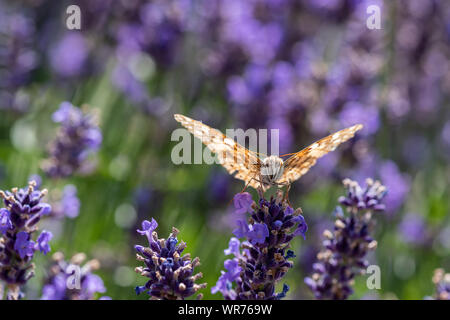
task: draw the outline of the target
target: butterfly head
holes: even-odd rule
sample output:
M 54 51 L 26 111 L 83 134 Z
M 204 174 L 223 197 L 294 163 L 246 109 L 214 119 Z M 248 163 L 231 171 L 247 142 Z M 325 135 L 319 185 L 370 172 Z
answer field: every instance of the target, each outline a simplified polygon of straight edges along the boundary
M 282 159 L 277 156 L 272 155 L 264 159 L 261 164 L 260 171 L 262 182 L 269 185 L 275 184 L 281 177 L 283 173 L 284 167 L 284 163 Z

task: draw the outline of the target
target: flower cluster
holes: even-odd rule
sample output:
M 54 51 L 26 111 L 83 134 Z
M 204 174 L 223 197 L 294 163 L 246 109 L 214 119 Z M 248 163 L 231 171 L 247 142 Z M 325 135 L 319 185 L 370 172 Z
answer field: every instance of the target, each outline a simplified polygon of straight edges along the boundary
M 51 69 L 59 78 L 66 79 L 74 78 L 78 77 L 86 72 L 89 52 L 88 43 L 82 33 L 68 32 L 51 47 L 48 53 Z
M 91 260 L 82 265 L 87 256 L 83 253 L 79 253 L 75 255 L 68 261 L 64 260 L 64 255 L 60 252 L 56 252 L 52 257 L 53 261 L 48 270 L 48 274 L 45 280 L 41 300 L 90 300 L 94 299 L 97 293 L 104 293 L 106 290 L 103 281 L 99 276 L 92 273 L 100 267 L 98 260 Z M 100 299 L 104 300 L 109 299 L 109 297 L 101 297 Z
M 87 169 L 88 165 L 86 162 L 88 155 L 95 151 L 100 147 L 102 139 L 102 135 L 100 130 L 90 115 L 84 113 L 78 108 L 67 102 L 63 102 L 58 110 L 53 115 L 53 121 L 61 124 L 57 137 L 50 147 L 50 158 L 43 163 L 43 168 L 47 175 L 51 177 L 66 177 L 71 175 L 77 171 L 82 171 Z
M 21 87 L 29 83 L 32 71 L 36 68 L 39 59 L 34 46 L 35 27 L 32 19 L 19 10 L 3 1 L 0 4 L 0 34 L 0 109 L 8 109 L 20 112 L 27 111 L 28 107 L 29 98 L 24 92 L 20 92 Z
M 365 108 L 369 103 L 358 104 L 356 109 L 351 107 L 351 113 L 359 119 L 338 116 L 340 112 L 348 114 L 345 102 L 369 101 L 367 90 L 374 75 L 380 68 L 381 31 L 377 33 L 371 33 L 358 27 L 366 17 L 360 12 L 368 6 L 365 2 L 355 3 L 348 1 L 339 8 L 327 12 L 327 19 L 332 26 L 343 31 L 345 35 L 344 45 L 336 49 L 344 59 L 335 66 L 324 57 L 327 53 L 324 44 L 314 40 L 323 32 L 322 27 L 323 13 L 309 1 L 300 5 L 294 1 L 253 0 L 244 2 L 237 0 L 224 1 L 214 0 L 205 4 L 201 13 L 205 21 L 202 39 L 206 39 L 206 57 L 202 61 L 208 73 L 221 74 L 226 77 L 229 99 L 235 109 L 238 120 L 246 127 L 259 127 L 265 125 L 280 129 L 284 146 L 280 146 L 282 150 L 289 146 L 295 136 L 295 123 L 299 121 L 299 112 L 306 112 L 312 120 L 312 133 L 321 134 L 333 126 L 331 115 L 336 115 L 345 121 L 362 122 L 366 127 L 375 128 L 366 122 L 377 123 L 378 115 L 376 108 Z M 308 19 L 308 24 L 294 25 L 289 19 Z M 333 4 L 320 4 L 323 9 Z M 317 105 L 325 106 L 317 109 Z M 365 61 L 372 62 L 367 65 Z
M 401 0 L 396 7 L 396 15 L 393 19 L 395 22 L 394 26 L 397 31 L 393 40 L 396 47 L 393 68 L 393 75 L 390 80 L 387 104 L 387 114 L 391 121 L 396 123 L 403 122 L 421 124 L 439 116 L 439 107 L 441 103 L 442 93 L 448 94 L 449 90 L 448 86 L 444 85 L 449 79 L 448 73 L 439 70 L 446 70 L 449 66 L 450 47 L 448 40 L 448 26 L 442 21 L 448 21 L 449 14 L 448 3 L 444 1 L 422 2 L 414 2 Z M 413 154 L 406 157 L 419 157 Z
M 136 287 L 136 293 L 139 294 L 145 291 L 154 299 L 173 300 L 182 300 L 193 295 L 199 290 L 206 287 L 206 283 L 196 285 L 196 281 L 202 277 L 202 273 L 194 274 L 194 270 L 200 263 L 198 258 L 191 259 L 190 253 L 181 255 L 187 245 L 184 242 L 178 243 L 177 236 L 179 232 L 175 227 L 167 239 L 159 239 L 155 230 L 159 224 L 152 218 L 151 222 L 146 220 L 142 224 L 142 230 L 137 230 L 138 233 L 147 237 L 149 243 L 148 247 L 136 245 L 137 257 L 138 260 L 144 262 L 145 266 L 135 268 L 137 273 L 150 279 L 145 285 Z M 199 293 L 198 298 L 203 297 Z
M 346 196 L 341 196 L 338 200 L 340 204 L 352 210 L 353 213 L 356 210 L 360 210 L 381 211 L 385 210 L 385 205 L 381 202 L 384 197 L 387 193 L 386 189 L 380 182 L 376 181 L 375 182 L 371 179 L 366 179 L 366 186 L 363 188 L 355 181 L 346 178 L 343 182 L 344 187 L 346 188 L 347 192 Z
M 0 197 L 3 198 L 5 208 L 0 209 L 0 279 L 4 281 L 8 286 L 8 299 L 18 299 L 21 297 L 20 286 L 24 285 L 34 274 L 34 266 L 31 262 L 33 258 L 35 251 L 40 251 L 46 255 L 50 250 L 49 242 L 53 235 L 47 231 L 43 230 L 34 242 L 32 238 L 38 228 L 36 224 L 40 221 L 41 217 L 50 213 L 51 209 L 50 205 L 41 200 L 47 194 L 47 190 L 39 190 L 35 189 L 35 182 L 31 180 L 27 188 L 14 188 L 10 191 L 0 191 Z
M 224 251 L 226 255 L 233 254 L 235 258 L 226 260 L 224 264 L 226 272 L 223 271 L 216 285 L 210 292 L 215 293 L 220 291 L 225 299 L 237 300 L 282 299 L 290 288 L 285 284 L 281 293 L 275 293 L 275 286 L 293 265 L 288 259 L 294 257 L 293 252 L 288 249 L 292 240 L 298 235 L 305 237 L 307 227 L 300 208 L 294 211 L 283 198 L 282 192 L 278 190 L 276 197 L 272 197 L 270 201 L 261 198 L 257 207 L 249 193 L 239 193 L 234 198 L 235 211 L 241 214 L 249 213 L 251 218 L 238 220 L 238 227 L 233 233 L 238 238 L 231 238 L 228 249 Z M 241 245 L 239 238 L 245 238 Z
M 323 249 L 317 255 L 318 262 L 313 265 L 314 272 L 311 277 L 305 278 L 305 282 L 313 292 L 317 299 L 333 299 L 337 300 L 346 299 L 353 293 L 352 287 L 355 276 L 363 271 L 368 265 L 366 258 L 368 252 L 375 249 L 378 242 L 371 237 L 370 230 L 373 225 L 372 212 L 384 210 L 384 206 L 381 202 L 386 193 L 386 189 L 380 182 L 367 179 L 367 185 L 363 188 L 353 181 L 345 178 L 344 185 L 347 190 L 347 196 L 339 198 L 339 202 L 347 208 L 348 214 L 347 216 L 339 205 L 336 209 L 336 219 L 333 232 L 329 230 L 324 231 Z
M 132 102 L 145 113 L 156 115 L 163 109 L 164 103 L 162 97 L 152 97 L 148 92 L 146 83 L 153 76 L 155 65 L 164 69 L 172 65 L 180 51 L 179 47 L 188 26 L 187 20 L 190 15 L 192 4 L 190 0 L 178 0 L 174 1 L 156 0 L 150 2 L 138 1 L 131 5 L 125 5 L 120 2 L 114 2 L 114 13 L 110 19 L 114 22 L 112 28 L 113 32 L 112 37 L 115 41 L 116 47 L 114 53 L 117 62 L 112 74 L 112 83 L 118 89 Z
M 450 300 L 450 273 L 446 273 L 443 269 L 440 268 L 435 270 L 432 281 L 435 285 L 436 290 L 435 293 L 434 297 L 430 297 L 431 299 L 442 300 Z

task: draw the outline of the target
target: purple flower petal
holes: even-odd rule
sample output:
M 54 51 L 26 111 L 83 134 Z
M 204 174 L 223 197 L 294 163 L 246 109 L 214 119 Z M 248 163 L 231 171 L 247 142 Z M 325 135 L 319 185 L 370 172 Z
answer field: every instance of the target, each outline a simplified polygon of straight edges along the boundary
M 22 231 L 17 234 L 16 239 L 14 246 L 14 248 L 21 258 L 23 259 L 27 256 L 32 256 L 34 253 L 34 249 L 35 245 L 33 241 L 29 240 L 29 234 L 26 232 Z
M 233 255 L 238 256 L 240 255 L 240 242 L 237 238 L 233 237 L 232 237 L 229 242 L 229 246 L 228 248 L 224 250 L 225 255 L 235 254 Z
M 264 244 L 265 240 L 269 235 L 269 231 L 267 225 L 264 223 L 256 223 L 252 225 L 250 225 L 250 230 L 247 235 L 248 238 L 251 244 L 255 245 L 259 243 L 260 244 Z
M 138 230 L 136 231 L 142 235 L 146 235 L 148 239 L 149 243 L 153 242 L 152 234 L 154 230 L 159 226 L 154 218 L 152 218 L 151 222 L 147 220 L 144 220 L 142 223 L 142 230 Z
M 37 239 L 37 242 L 35 246 L 36 248 L 34 249 L 38 250 L 46 255 L 47 253 L 51 251 L 50 244 L 49 246 L 49 241 L 52 239 L 53 235 L 52 233 L 45 230 L 43 230 Z
M 245 193 L 240 193 L 236 194 L 233 200 L 234 205 L 235 209 L 235 213 L 239 214 L 250 213 L 254 211 L 251 207 L 253 202 L 253 200 L 251 196 L 248 192 L 243 192 Z
M 242 238 L 247 237 L 247 236 L 249 229 L 248 225 L 246 221 L 242 219 L 238 219 L 237 222 L 238 228 L 234 230 L 233 231 L 232 233 L 238 238 Z
M 3 208 L 1 209 L 0 210 L 0 232 L 3 234 L 5 234 L 7 230 L 11 229 L 13 228 L 12 223 L 10 219 L 10 213 L 7 209 Z

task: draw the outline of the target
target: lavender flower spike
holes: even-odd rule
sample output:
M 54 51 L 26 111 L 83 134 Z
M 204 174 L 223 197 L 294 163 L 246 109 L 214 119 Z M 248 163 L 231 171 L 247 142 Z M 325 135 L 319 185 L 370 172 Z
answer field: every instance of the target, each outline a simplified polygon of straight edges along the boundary
M 10 191 L 0 191 L 0 196 L 3 200 L 5 208 L 0 209 L 0 280 L 4 281 L 8 287 L 7 298 L 15 300 L 21 298 L 20 287 L 24 285 L 30 278 L 34 276 L 34 265 L 32 261 L 35 251 L 39 250 L 45 254 L 50 251 L 49 242 L 53 235 L 47 231 L 42 232 L 35 242 L 33 239 L 33 235 L 37 229 L 37 224 L 43 215 L 48 215 L 52 208 L 46 203 L 42 202 L 42 198 L 47 194 L 47 190 L 39 190 L 35 189 L 36 182 L 31 181 L 27 188 L 18 189 L 14 188 Z
M 106 292 L 102 279 L 98 276 L 92 273 L 100 267 L 99 261 L 94 259 L 87 262 L 82 265 L 87 256 L 83 253 L 79 253 L 75 255 L 68 261 L 64 260 L 64 255 L 60 252 L 56 252 L 52 257 L 53 261 L 49 268 L 49 275 L 45 280 L 41 300 L 93 300 L 96 294 Z M 105 296 L 98 299 L 102 300 L 111 299 Z
M 386 189 L 380 182 L 367 179 L 364 189 L 356 182 L 346 179 L 342 182 L 347 190 L 347 196 L 339 198 L 339 202 L 347 208 L 349 214 L 345 215 L 341 207 L 336 208 L 336 219 L 333 232 L 329 230 L 324 231 L 323 249 L 317 255 L 318 262 L 313 265 L 314 272 L 311 277 L 305 278 L 305 282 L 312 291 L 317 299 L 329 299 L 338 300 L 347 299 L 353 292 L 352 286 L 355 276 L 363 272 L 368 265 L 368 261 L 364 258 L 368 252 L 375 249 L 378 242 L 371 237 L 370 231 L 373 226 L 372 213 L 381 210 L 385 207 L 381 202 L 386 193 Z
M 86 162 L 88 155 L 94 152 L 100 147 L 102 140 L 102 135 L 100 130 L 91 116 L 82 112 L 82 110 L 74 106 L 68 102 L 63 102 L 58 110 L 54 113 L 52 118 L 55 123 L 62 123 L 57 136 L 50 146 L 49 151 L 50 157 L 43 164 L 43 169 L 49 177 L 67 177 L 78 171 L 86 171 L 89 166 Z
M 173 300 L 183 300 L 193 295 L 199 290 L 206 287 L 206 283 L 200 284 L 194 283 L 199 279 L 203 277 L 202 273 L 194 274 L 194 270 L 200 263 L 198 258 L 191 259 L 190 254 L 181 255 L 187 245 L 184 242 L 178 243 L 177 236 L 179 232 L 176 228 L 172 228 L 172 232 L 167 239 L 159 239 L 155 230 L 158 227 L 156 222 L 153 218 L 152 222 L 146 221 L 142 223 L 143 229 L 137 232 L 147 237 L 149 242 L 149 246 L 145 247 L 138 245 L 134 246 L 137 252 L 137 260 L 143 262 L 144 266 L 138 267 L 134 270 L 139 274 L 149 279 L 145 285 L 136 287 L 135 290 L 137 294 L 144 292 L 148 293 L 152 299 Z M 196 298 L 202 298 L 201 293 Z
M 275 293 L 275 286 L 284 276 L 289 269 L 293 267 L 293 263 L 287 259 L 294 257 L 293 252 L 288 249 L 292 240 L 298 235 L 305 235 L 307 227 L 300 208 L 294 211 L 283 199 L 283 193 L 278 189 L 277 196 L 269 201 L 261 199 L 258 207 L 252 200 L 251 210 L 244 210 L 250 213 L 250 217 L 247 221 L 243 219 L 238 221 L 238 229 L 234 230 L 235 237 L 246 238 L 242 243 L 236 238 L 231 238 L 228 249 L 224 251 L 226 255 L 233 254 L 235 258 L 226 260 L 224 265 L 227 272 L 223 271 L 216 285 L 210 290 L 213 294 L 220 291 L 226 300 L 252 300 L 265 299 L 270 300 L 284 298 L 289 287 L 285 284 L 281 293 Z M 243 198 L 247 204 L 250 194 L 236 194 L 234 203 L 236 210 L 240 211 L 243 207 L 241 200 Z

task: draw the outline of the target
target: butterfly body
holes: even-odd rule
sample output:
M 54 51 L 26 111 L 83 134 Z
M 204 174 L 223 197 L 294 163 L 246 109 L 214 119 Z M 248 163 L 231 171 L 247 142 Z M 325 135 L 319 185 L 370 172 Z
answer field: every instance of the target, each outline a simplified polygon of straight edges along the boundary
M 260 165 L 260 180 L 263 185 L 269 186 L 276 185 L 278 180 L 282 177 L 284 170 L 284 163 L 282 159 L 274 155 L 265 158 Z
M 284 161 L 279 157 L 274 155 L 268 156 L 249 150 L 225 135 L 218 130 L 210 127 L 200 122 L 179 114 L 174 115 L 175 120 L 179 122 L 191 133 L 202 141 L 211 151 L 217 155 L 220 164 L 232 175 L 236 178 L 244 181 L 246 186 L 250 186 L 255 189 L 264 191 L 274 185 L 280 186 L 284 185 L 289 187 L 292 183 L 308 172 L 311 167 L 314 166 L 317 160 L 328 153 L 335 150 L 337 146 L 352 138 L 358 130 L 364 128 L 360 123 L 339 131 L 317 141 L 311 145 L 296 153 Z

